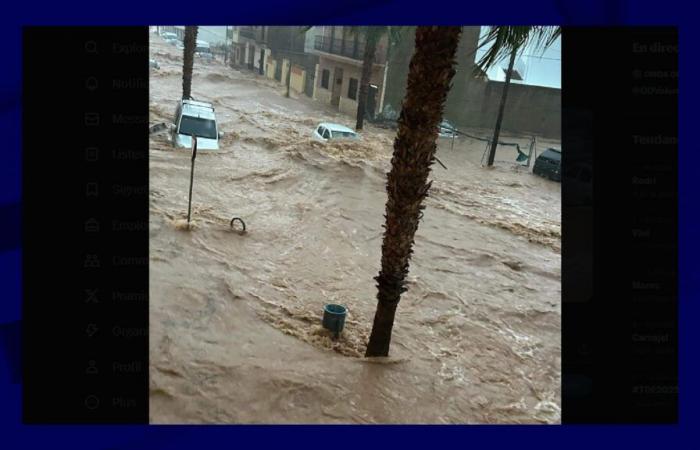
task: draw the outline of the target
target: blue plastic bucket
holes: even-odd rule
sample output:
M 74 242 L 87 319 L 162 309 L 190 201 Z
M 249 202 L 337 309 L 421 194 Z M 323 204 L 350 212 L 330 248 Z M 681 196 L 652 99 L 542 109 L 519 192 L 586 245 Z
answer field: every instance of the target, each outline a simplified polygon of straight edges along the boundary
M 347 313 L 347 308 L 341 305 L 335 304 L 326 304 L 324 310 L 322 324 L 324 328 L 334 333 L 334 337 L 337 338 L 344 328 L 345 320 Z

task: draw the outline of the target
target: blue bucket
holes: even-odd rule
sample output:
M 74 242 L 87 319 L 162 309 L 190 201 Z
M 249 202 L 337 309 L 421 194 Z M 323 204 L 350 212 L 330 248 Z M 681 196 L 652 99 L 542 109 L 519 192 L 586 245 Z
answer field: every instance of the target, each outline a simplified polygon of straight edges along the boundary
M 338 338 L 344 327 L 346 315 L 347 315 L 347 308 L 341 305 L 335 304 L 326 304 L 324 310 L 322 324 L 324 328 L 334 333 L 334 337 Z

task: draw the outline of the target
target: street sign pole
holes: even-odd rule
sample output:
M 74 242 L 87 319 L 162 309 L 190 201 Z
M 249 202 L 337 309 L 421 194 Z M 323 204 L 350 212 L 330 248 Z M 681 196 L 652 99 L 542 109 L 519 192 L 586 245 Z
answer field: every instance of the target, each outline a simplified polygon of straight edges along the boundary
M 192 197 L 193 181 L 195 162 L 197 151 L 197 139 L 195 135 L 192 135 L 192 142 L 193 146 L 192 148 L 191 165 L 191 169 L 189 190 L 188 207 L 188 211 L 187 220 L 188 228 L 190 227 L 191 211 L 191 203 Z

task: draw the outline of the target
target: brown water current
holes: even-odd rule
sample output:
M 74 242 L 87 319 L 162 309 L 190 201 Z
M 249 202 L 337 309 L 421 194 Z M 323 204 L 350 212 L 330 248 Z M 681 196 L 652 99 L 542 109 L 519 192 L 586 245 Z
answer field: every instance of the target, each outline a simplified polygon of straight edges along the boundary
M 416 237 L 408 285 L 397 311 L 390 358 L 375 360 L 362 358 L 376 305 L 375 277 L 379 270 L 386 179 L 395 132 L 367 126 L 360 142 L 325 144 L 310 139 L 315 125 L 326 120 L 352 126 L 354 121 L 309 98 L 284 98 L 285 87 L 273 80 L 196 59 L 192 89 L 195 99 L 213 102 L 224 138 L 220 152 L 198 152 L 192 204 L 193 227 L 181 226 L 187 214 L 190 150 L 173 148 L 165 135 L 151 136 L 150 161 L 150 411 L 152 423 L 556 423 L 560 421 L 560 186 L 505 162 L 490 170 L 479 166 L 485 143 L 469 139 L 440 139 L 438 156 L 448 169 L 433 165 L 433 184 Z M 151 124 L 170 121 L 181 92 L 181 52 L 153 36 L 150 53 L 162 66 L 150 71 Z M 319 323 L 325 303 L 344 303 L 350 312 L 340 340 L 333 342 Z M 230 230 L 229 221 L 235 216 L 245 219 L 247 233 Z M 496 160 L 515 159 L 504 150 Z M 503 137 L 526 144 L 529 138 Z

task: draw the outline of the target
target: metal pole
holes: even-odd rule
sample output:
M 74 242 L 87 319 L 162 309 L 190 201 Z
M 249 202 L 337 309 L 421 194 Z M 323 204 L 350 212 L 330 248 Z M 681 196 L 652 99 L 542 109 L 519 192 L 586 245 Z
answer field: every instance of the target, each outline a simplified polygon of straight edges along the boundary
M 534 153 L 533 151 L 535 159 L 536 161 L 537 157 L 537 136 L 535 136 L 534 139 L 534 147 L 533 145 Z
M 231 45 L 229 41 L 229 35 L 230 29 L 229 31 L 230 26 L 226 26 L 225 47 L 225 64 L 229 64 L 230 59 L 231 55 L 230 54 L 230 49 Z
M 447 170 L 447 167 L 441 162 L 439 158 L 438 159 L 436 155 L 435 157 L 434 157 L 437 162 L 446 170 Z
M 508 91 L 512 75 L 515 60 L 518 49 L 516 46 L 511 52 L 508 70 L 504 84 L 496 123 L 494 133 L 487 163 L 488 166 L 492 166 L 494 162 L 500 135 L 501 126 L 505 108 Z
M 191 205 L 192 195 L 193 181 L 195 162 L 197 151 L 197 140 L 195 135 L 192 135 L 192 142 L 193 144 L 191 162 L 191 169 L 189 190 L 188 209 L 188 213 L 187 217 L 188 229 L 190 225 L 191 211 Z

